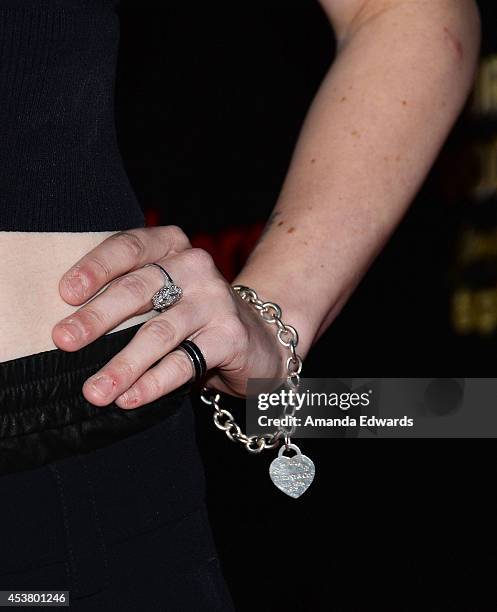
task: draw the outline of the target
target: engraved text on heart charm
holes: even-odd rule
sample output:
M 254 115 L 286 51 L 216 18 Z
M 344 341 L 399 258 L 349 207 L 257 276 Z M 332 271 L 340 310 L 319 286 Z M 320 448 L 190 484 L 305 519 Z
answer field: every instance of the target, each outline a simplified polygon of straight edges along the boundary
M 288 444 L 281 447 L 277 457 L 272 462 L 269 468 L 270 477 L 276 487 L 286 494 L 294 498 L 300 497 L 308 488 L 314 479 L 315 473 L 315 466 L 311 459 L 301 453 L 300 449 L 294 444 Z M 285 449 L 291 449 L 295 450 L 297 454 L 291 457 L 281 455 Z

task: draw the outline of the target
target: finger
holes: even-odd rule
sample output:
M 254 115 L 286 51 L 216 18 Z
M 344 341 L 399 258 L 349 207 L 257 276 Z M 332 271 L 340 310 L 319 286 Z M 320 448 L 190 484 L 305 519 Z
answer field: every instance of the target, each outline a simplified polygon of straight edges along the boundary
M 160 270 L 154 266 L 146 266 L 116 279 L 95 297 L 86 303 L 74 313 L 58 322 L 52 330 L 52 339 L 59 348 L 69 351 L 75 351 L 92 342 L 114 328 L 122 322 L 134 316 L 151 310 L 152 304 L 151 299 L 155 292 L 164 285 L 164 278 Z M 161 260 L 161 264 L 169 271 L 173 277 L 181 279 L 181 285 L 188 297 L 188 277 L 195 277 L 196 270 L 191 270 L 189 259 L 181 254 Z M 184 301 L 184 296 L 180 301 Z
M 106 365 L 85 381 L 82 390 L 85 397 L 88 401 L 98 406 L 105 406 L 112 402 L 118 396 L 128 389 L 154 364 L 177 346 L 185 338 L 194 333 L 205 324 L 207 317 L 206 312 L 190 303 L 178 304 L 176 308 L 161 314 L 146 322 L 141 326 L 125 348 L 115 355 Z
M 90 298 L 108 283 L 114 279 L 130 271 L 141 267 L 146 263 L 160 260 L 166 256 L 180 252 L 191 246 L 187 237 L 178 226 L 159 226 L 157 227 L 138 228 L 118 232 L 108 237 L 77 261 L 62 277 L 59 283 L 59 291 L 62 298 L 70 304 L 76 305 L 81 304 Z
M 120 408 L 133 409 L 160 398 L 191 380 L 194 374 L 194 369 L 190 359 L 180 348 L 169 353 L 156 365 L 148 370 L 126 391 L 116 398 L 115 402 Z M 223 362 L 226 356 L 226 348 L 220 338 L 219 331 L 215 328 L 202 331 L 192 339 L 199 348 L 204 356 L 208 370 L 218 366 Z

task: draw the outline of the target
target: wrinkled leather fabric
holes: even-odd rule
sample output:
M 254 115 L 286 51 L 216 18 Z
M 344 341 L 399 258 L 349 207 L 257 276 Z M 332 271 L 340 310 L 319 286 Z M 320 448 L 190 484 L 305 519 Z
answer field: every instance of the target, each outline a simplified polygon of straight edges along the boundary
M 50 350 L 0 363 L 0 475 L 36 468 L 57 460 L 103 447 L 148 428 L 180 410 L 191 388 L 190 384 L 184 385 L 166 396 L 133 410 L 121 409 L 114 403 L 101 407 L 89 403 L 82 394 L 83 382 L 103 366 L 116 354 L 127 345 L 141 324 L 102 336 L 92 343 L 75 352 L 66 352 L 59 349 Z

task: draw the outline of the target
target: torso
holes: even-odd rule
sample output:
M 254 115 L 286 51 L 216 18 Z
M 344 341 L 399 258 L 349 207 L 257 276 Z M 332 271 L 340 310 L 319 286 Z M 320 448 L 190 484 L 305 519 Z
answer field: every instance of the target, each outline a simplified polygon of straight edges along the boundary
M 63 274 L 79 259 L 108 236 L 112 235 L 115 231 L 97 232 L 8 232 L 0 231 L 0 362 L 40 352 L 58 348 L 54 343 L 51 336 L 52 327 L 63 318 L 76 311 L 80 307 L 67 304 L 61 297 L 58 290 L 58 283 Z M 157 313 L 152 310 L 146 313 L 129 318 L 107 333 L 128 327 L 147 320 Z
M 58 293 L 58 283 L 63 274 L 86 253 L 108 236 L 119 230 L 144 226 L 145 219 L 122 165 L 115 129 L 113 96 L 119 38 L 119 20 L 115 10 L 116 0 L 52 0 L 48 2 L 1 0 L 0 6 L 0 362 L 57 348 L 50 335 L 56 323 L 79 308 L 66 303 Z M 145 321 L 158 313 L 151 311 L 123 322 L 108 333 Z

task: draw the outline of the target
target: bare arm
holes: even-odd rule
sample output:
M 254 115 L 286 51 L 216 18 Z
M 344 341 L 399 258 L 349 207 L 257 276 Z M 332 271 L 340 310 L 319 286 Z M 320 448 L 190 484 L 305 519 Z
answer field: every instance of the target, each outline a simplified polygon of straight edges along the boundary
M 335 318 L 402 217 L 425 178 L 470 91 L 479 50 L 480 28 L 478 11 L 473 0 L 320 0 L 338 39 L 337 57 L 323 81 L 304 122 L 281 193 L 266 231 L 235 282 L 253 287 L 264 298 L 279 303 L 283 310 L 283 320 L 295 326 L 300 334 L 299 353 L 304 354 Z
M 268 231 L 259 243 L 236 281 L 254 287 L 261 297 L 281 304 L 284 322 L 294 325 L 300 333 L 299 353 L 304 357 L 315 339 L 331 323 L 403 215 L 425 177 L 466 98 L 472 82 L 479 43 L 479 19 L 473 0 L 321 0 L 338 37 L 339 51 L 308 112 Z M 209 387 L 243 397 L 248 378 L 272 378 L 283 375 L 282 349 L 274 341 L 273 330 L 234 294 L 206 251 L 193 248 L 180 228 L 166 226 L 134 229 L 113 234 L 80 259 L 60 280 L 61 295 L 70 305 L 84 304 L 78 311 L 56 325 L 51 335 L 62 350 L 77 350 L 135 313 L 150 310 L 150 298 L 160 285 L 155 266 L 142 267 L 149 262 L 161 263 L 184 288 L 185 297 L 174 307 L 145 322 L 130 342 L 83 385 L 86 399 L 97 405 L 107 405 L 112 401 L 125 408 L 135 408 L 164 395 L 191 379 L 193 366 L 182 351 L 174 350 L 184 338 L 193 339 L 204 355 L 210 373 Z M 114 279 L 118 280 L 96 296 L 95 292 Z

